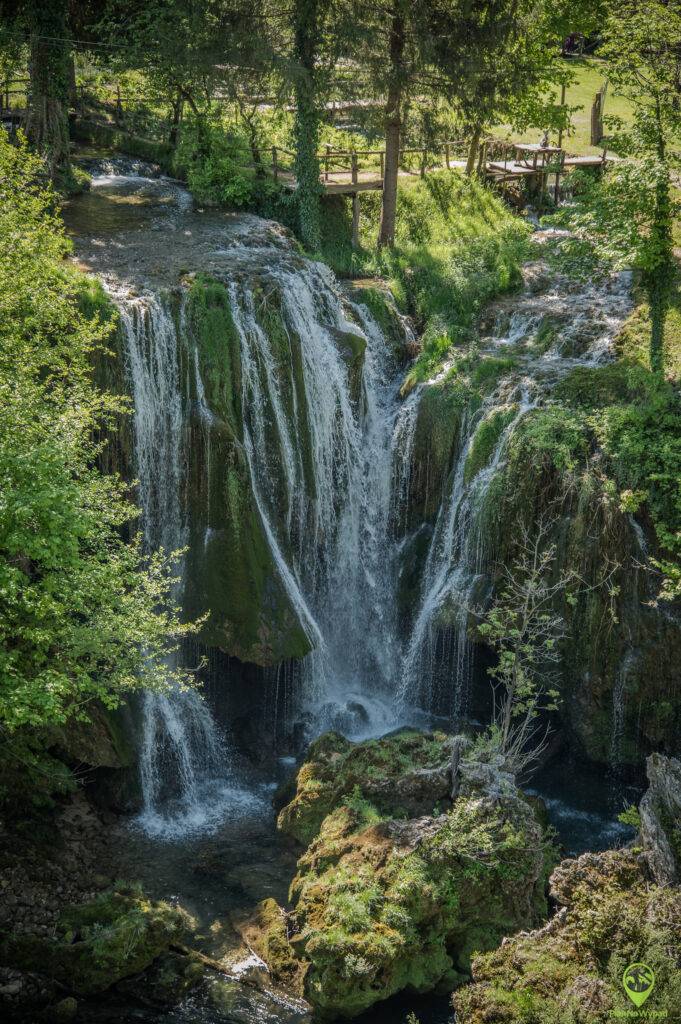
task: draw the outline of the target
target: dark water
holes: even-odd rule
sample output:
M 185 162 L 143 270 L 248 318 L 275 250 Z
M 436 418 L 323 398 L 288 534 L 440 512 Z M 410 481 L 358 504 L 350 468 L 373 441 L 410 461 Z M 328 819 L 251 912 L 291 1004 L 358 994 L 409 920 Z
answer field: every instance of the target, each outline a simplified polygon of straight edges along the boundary
M 617 815 L 629 805 L 638 803 L 644 788 L 642 782 L 624 783 L 603 766 L 585 764 L 569 756 L 558 755 L 523 788 L 528 794 L 540 796 L 544 801 L 549 819 L 567 855 L 575 856 L 587 851 L 598 851 L 621 846 L 634 838 L 634 830 L 618 822 Z

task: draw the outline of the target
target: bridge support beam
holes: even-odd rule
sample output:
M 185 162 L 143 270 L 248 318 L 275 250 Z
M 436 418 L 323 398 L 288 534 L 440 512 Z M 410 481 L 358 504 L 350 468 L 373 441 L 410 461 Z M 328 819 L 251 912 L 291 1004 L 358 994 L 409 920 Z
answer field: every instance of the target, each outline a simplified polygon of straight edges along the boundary
M 360 212 L 359 193 L 356 192 L 352 194 L 352 245 L 353 249 L 359 248 L 359 234 Z

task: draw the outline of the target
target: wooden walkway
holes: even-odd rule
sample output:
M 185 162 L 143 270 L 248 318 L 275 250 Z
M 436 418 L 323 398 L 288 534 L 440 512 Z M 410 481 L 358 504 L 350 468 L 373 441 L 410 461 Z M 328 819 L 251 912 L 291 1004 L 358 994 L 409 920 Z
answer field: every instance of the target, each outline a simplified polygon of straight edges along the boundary
M 555 176 L 557 188 L 561 177 L 569 168 L 580 167 L 603 168 L 608 161 L 607 151 L 591 156 L 571 156 L 559 147 L 525 144 L 488 139 L 482 143 L 475 161 L 475 169 L 478 175 L 497 183 L 531 181 L 539 188 L 547 186 L 548 178 Z M 320 181 L 327 195 L 354 195 L 366 191 L 379 191 L 383 188 L 385 157 L 385 150 L 347 151 L 335 150 L 328 146 L 318 156 L 321 170 Z M 448 169 L 465 169 L 467 165 L 468 140 L 459 140 L 447 143 L 436 149 L 401 149 L 399 177 L 422 177 L 434 171 Z M 279 147 L 272 147 L 272 172 L 274 180 L 293 190 L 297 186 L 292 168 L 296 155 Z

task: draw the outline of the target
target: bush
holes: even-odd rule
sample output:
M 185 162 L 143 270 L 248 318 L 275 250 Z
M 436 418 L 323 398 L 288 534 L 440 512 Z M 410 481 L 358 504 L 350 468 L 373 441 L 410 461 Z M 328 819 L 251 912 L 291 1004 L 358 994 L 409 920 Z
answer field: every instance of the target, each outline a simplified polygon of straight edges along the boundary
M 85 716 L 88 703 L 96 698 L 114 707 L 126 691 L 143 686 L 163 687 L 185 676 L 168 670 L 166 655 L 187 631 L 168 610 L 171 585 L 165 561 L 144 557 L 138 540 L 126 544 L 122 529 L 139 514 L 125 498 L 121 482 L 98 471 L 99 441 L 126 408 L 120 399 L 95 389 L 92 379 L 92 356 L 105 345 L 115 321 L 101 293 L 63 265 L 69 248 L 52 193 L 41 184 L 42 165 L 24 146 L 12 147 L 0 131 L 0 178 L 3 196 L 0 205 L 0 679 L 0 730 L 12 731 L 21 726 L 37 727 Z

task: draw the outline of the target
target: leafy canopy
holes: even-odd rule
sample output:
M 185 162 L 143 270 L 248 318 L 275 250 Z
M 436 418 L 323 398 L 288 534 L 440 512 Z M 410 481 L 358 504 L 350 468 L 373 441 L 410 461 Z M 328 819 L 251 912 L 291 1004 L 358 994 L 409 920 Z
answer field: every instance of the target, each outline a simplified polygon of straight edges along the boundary
M 92 381 L 92 358 L 113 328 L 100 317 L 90 320 L 79 311 L 78 296 L 87 283 L 63 262 L 69 248 L 50 190 L 41 183 L 43 164 L 22 145 L 12 147 L 0 131 L 0 727 L 7 729 L 63 722 L 71 715 L 83 718 L 88 702 L 97 698 L 114 707 L 126 691 L 142 686 L 159 688 L 184 678 L 167 668 L 166 654 L 189 627 L 180 625 L 169 600 L 171 583 L 163 556 L 145 560 L 138 539 L 125 543 L 122 529 L 136 517 L 136 509 L 125 500 L 121 480 L 101 474 L 96 463 L 102 444 L 94 439 L 112 425 L 113 415 L 121 410 L 120 400 L 97 390 Z

